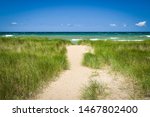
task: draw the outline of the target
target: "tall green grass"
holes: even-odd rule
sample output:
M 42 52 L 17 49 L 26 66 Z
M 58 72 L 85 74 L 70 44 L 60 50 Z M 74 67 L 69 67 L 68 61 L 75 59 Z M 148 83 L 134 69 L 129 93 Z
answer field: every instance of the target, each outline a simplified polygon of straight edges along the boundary
M 65 45 L 70 43 L 69 41 L 59 40 L 49 40 L 45 38 L 22 37 L 16 38 L 5 38 L 1 37 L 0 40 L 0 99 L 26 99 L 33 95 L 35 91 L 37 91 L 39 87 L 41 87 L 43 83 L 52 79 L 56 76 L 63 70 L 68 68 L 68 64 L 66 54 L 66 50 Z
M 150 97 L 150 41 L 136 42 L 125 42 L 105 41 L 98 41 L 94 42 L 88 41 L 84 41 L 79 43 L 88 44 L 92 46 L 94 50 L 94 53 L 86 53 L 84 56 L 83 64 L 86 66 L 94 68 L 100 68 L 106 65 L 108 65 L 112 67 L 114 71 L 115 70 L 121 72 L 123 75 L 131 78 L 137 83 L 136 86 L 140 87 L 141 91 L 141 95 L 142 95 L 145 97 Z

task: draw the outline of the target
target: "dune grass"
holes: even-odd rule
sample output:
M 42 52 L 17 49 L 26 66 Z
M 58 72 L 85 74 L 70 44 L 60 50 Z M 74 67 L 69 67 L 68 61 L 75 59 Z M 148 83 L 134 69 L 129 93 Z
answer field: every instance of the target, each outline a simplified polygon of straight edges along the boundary
M 9 38 L 5 38 L 1 37 L 0 40 L 0 99 L 27 99 L 34 94 L 38 88 L 42 86 L 43 83 L 48 81 L 52 79 L 56 76 L 63 70 L 68 68 L 68 64 L 67 60 L 66 51 L 65 45 L 71 43 L 69 41 L 59 40 L 49 40 L 45 38 L 22 37 L 14 38 L 15 37 Z
M 88 100 L 95 100 L 99 99 L 99 97 L 103 95 L 105 91 L 105 90 L 104 86 L 97 81 L 95 80 L 91 80 L 89 84 L 90 85 L 85 86 L 82 90 L 82 92 L 81 99 Z
M 84 56 L 83 65 L 97 69 L 107 65 L 111 66 L 113 70 L 120 72 L 125 76 L 132 78 L 135 83 L 137 87 L 140 87 L 140 92 L 142 97 L 150 97 L 150 41 L 134 42 L 127 42 L 107 41 L 97 41 L 93 42 L 89 41 L 83 41 L 79 43 L 86 44 L 88 44 L 92 46 L 94 50 L 94 53 L 86 53 Z

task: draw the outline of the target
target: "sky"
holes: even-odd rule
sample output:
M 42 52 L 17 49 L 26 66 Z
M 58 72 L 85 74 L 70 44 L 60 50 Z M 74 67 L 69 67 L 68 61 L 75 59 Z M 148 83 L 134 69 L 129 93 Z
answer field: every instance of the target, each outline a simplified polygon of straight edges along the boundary
M 150 0 L 0 0 L 0 32 L 57 32 L 116 32 L 114 31 L 121 32 L 127 31 L 129 32 L 133 31 L 148 32 L 150 31 L 150 11 L 149 7 L 150 3 Z

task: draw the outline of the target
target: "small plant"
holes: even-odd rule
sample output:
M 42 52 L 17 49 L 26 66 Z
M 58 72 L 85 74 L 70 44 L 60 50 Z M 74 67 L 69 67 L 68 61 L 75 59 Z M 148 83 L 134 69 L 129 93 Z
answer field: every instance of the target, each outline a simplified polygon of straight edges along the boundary
M 83 89 L 81 99 L 88 100 L 96 100 L 100 98 L 98 97 L 103 95 L 105 91 L 103 90 L 105 90 L 104 86 L 97 81 L 95 80 L 91 80 L 88 86 L 85 86 Z
M 99 76 L 99 73 L 97 71 L 93 71 L 90 77 L 90 78 L 94 77 Z

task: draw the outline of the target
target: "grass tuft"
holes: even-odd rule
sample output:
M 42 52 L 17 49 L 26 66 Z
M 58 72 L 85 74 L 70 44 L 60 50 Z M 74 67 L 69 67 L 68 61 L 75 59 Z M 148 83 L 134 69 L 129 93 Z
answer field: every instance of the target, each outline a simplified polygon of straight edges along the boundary
M 82 94 L 81 99 L 88 100 L 95 100 L 99 99 L 99 97 L 103 95 L 105 91 L 103 90 L 105 90 L 103 85 L 101 85 L 98 81 L 94 80 L 91 80 L 89 85 L 84 87 L 82 91 Z

